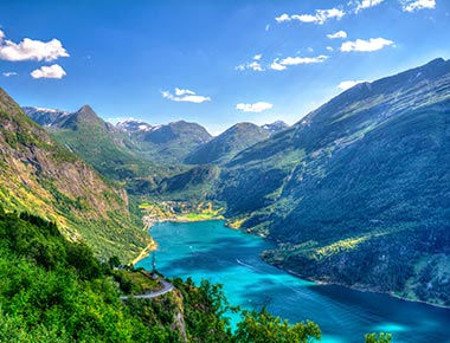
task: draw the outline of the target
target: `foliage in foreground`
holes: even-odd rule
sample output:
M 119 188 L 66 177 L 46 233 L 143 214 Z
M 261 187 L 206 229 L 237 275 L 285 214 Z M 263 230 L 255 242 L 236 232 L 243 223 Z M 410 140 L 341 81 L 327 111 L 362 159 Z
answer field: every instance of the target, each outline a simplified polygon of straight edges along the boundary
M 366 335 L 365 336 L 365 343 L 391 343 L 392 341 L 392 335 L 388 333 L 370 333 Z
M 236 338 L 237 342 L 260 343 L 285 343 L 296 342 L 303 343 L 310 342 L 311 338 L 320 339 L 321 337 L 321 331 L 318 325 L 312 321 L 300 322 L 290 326 L 287 320 L 283 320 L 278 317 L 273 316 L 265 310 L 260 311 L 262 312 L 244 312 L 244 319 L 238 324 L 238 328 L 236 334 Z
M 265 310 L 258 312 L 243 311 L 242 319 L 234 333 L 225 313 L 239 310 L 230 306 L 224 296 L 221 286 L 204 281 L 197 287 L 191 279 L 184 281 L 177 279 L 172 281 L 176 290 L 165 295 L 151 300 L 128 299 L 125 303 L 118 299 L 121 293 L 136 293 L 158 287 L 153 280 L 145 280 L 139 271 L 115 269 L 120 263 L 116 257 L 104 264 L 96 259 L 89 248 L 66 240 L 60 233 L 55 225 L 38 217 L 26 214 L 4 213 L 0 206 L 0 342 L 174 342 L 230 342 L 235 343 L 308 342 L 320 338 L 321 332 L 318 324 L 308 321 L 291 325 L 286 321 L 271 315 Z M 368 343 L 388 343 L 390 336 L 371 334 L 365 337 Z
M 230 309 L 219 286 L 204 282 L 197 288 L 191 279 L 184 282 L 179 279 L 173 281 L 177 290 L 152 300 L 130 300 L 125 303 L 119 300 L 119 295 L 124 292 L 152 286 L 151 282 L 143 284 L 142 273 L 112 269 L 119 262 L 112 258 L 109 263 L 102 263 L 96 259 L 89 248 L 66 240 L 60 233 L 55 225 L 38 217 L 26 214 L 4 213 L 0 208 L 0 342 L 105 342 L 243 342 L 247 342 L 231 332 L 231 326 L 223 314 Z M 252 327 L 241 324 L 242 330 L 250 331 Z

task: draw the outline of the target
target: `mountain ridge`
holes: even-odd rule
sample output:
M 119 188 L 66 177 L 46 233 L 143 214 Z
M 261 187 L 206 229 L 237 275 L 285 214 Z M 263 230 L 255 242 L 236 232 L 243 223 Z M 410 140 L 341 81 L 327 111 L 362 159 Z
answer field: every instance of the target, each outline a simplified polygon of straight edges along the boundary
M 25 211 L 56 222 L 66 237 L 73 241 L 84 241 L 99 255 L 107 256 L 116 255 L 129 258 L 149 243 L 149 239 L 140 229 L 139 219 L 134 217 L 129 210 L 128 198 L 124 190 L 115 188 L 75 155 L 53 140 L 47 132 L 29 119 L 9 95 L 0 87 L 0 163 L 2 167 L 0 173 L 0 196 L 4 209 L 8 211 Z M 128 234 L 121 237 L 120 232 Z
M 267 139 L 270 135 L 268 131 L 252 123 L 242 122 L 234 125 L 221 134 L 215 137 L 208 142 L 202 145 L 188 155 L 185 160 L 187 163 L 196 164 L 221 164 L 233 158 L 238 153 L 262 140 Z

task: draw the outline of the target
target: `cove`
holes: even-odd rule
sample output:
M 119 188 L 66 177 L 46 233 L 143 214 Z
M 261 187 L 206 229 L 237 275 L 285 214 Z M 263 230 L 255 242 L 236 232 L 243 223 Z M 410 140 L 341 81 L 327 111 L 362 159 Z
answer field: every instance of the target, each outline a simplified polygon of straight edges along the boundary
M 225 294 L 231 304 L 250 309 L 259 309 L 264 305 L 274 314 L 288 319 L 292 322 L 310 319 L 320 324 L 323 335 L 321 342 L 363 342 L 364 333 L 376 331 L 388 331 L 393 334 L 395 343 L 450 342 L 450 310 L 393 298 L 386 295 L 355 291 L 340 286 L 320 285 L 293 276 L 262 261 L 259 256 L 262 251 L 271 247 L 271 243 L 258 237 L 227 228 L 221 220 L 191 223 L 159 223 L 152 227 L 151 234 L 158 244 L 158 249 L 155 256 L 157 269 L 169 277 L 193 278 L 197 282 L 204 279 L 223 284 Z M 152 259 L 149 257 L 140 261 L 137 266 L 151 270 Z

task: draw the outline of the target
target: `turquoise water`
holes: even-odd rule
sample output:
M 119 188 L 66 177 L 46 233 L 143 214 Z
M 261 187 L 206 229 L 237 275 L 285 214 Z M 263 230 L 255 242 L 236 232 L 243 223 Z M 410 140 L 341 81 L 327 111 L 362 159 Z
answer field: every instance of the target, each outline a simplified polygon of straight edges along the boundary
M 226 228 L 221 220 L 195 223 L 161 223 L 151 228 L 151 235 L 155 238 L 159 245 L 156 255 L 157 268 L 167 276 L 185 278 L 190 276 L 197 282 L 204 278 L 224 285 L 225 294 L 232 304 L 252 309 L 267 306 L 272 313 L 286 318 L 293 322 L 308 319 L 314 320 L 320 325 L 324 335 L 323 342 L 363 342 L 363 333 L 378 331 L 388 331 L 394 333 L 394 342 L 430 342 L 443 343 L 450 342 L 450 311 L 421 304 L 403 301 L 379 294 L 359 292 L 336 286 L 324 286 L 300 279 L 267 264 L 259 258 L 260 252 L 271 247 L 271 243 L 257 237 Z M 138 265 L 151 270 L 151 257 L 141 261 Z

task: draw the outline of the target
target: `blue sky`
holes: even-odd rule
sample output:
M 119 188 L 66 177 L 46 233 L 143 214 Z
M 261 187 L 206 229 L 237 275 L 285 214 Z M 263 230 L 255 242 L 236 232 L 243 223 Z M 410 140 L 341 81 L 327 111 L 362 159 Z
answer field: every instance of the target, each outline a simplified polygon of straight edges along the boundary
M 291 124 L 341 91 L 342 86 L 352 84 L 346 81 L 368 81 L 425 63 L 436 57 L 450 58 L 450 0 L 296 0 L 222 0 L 82 1 L 44 1 L 0 0 L 0 86 L 9 92 L 20 104 L 74 110 L 89 103 L 104 119 L 134 117 L 156 124 L 182 119 L 199 122 L 215 135 L 238 121 L 249 121 L 261 124 L 280 119 Z

